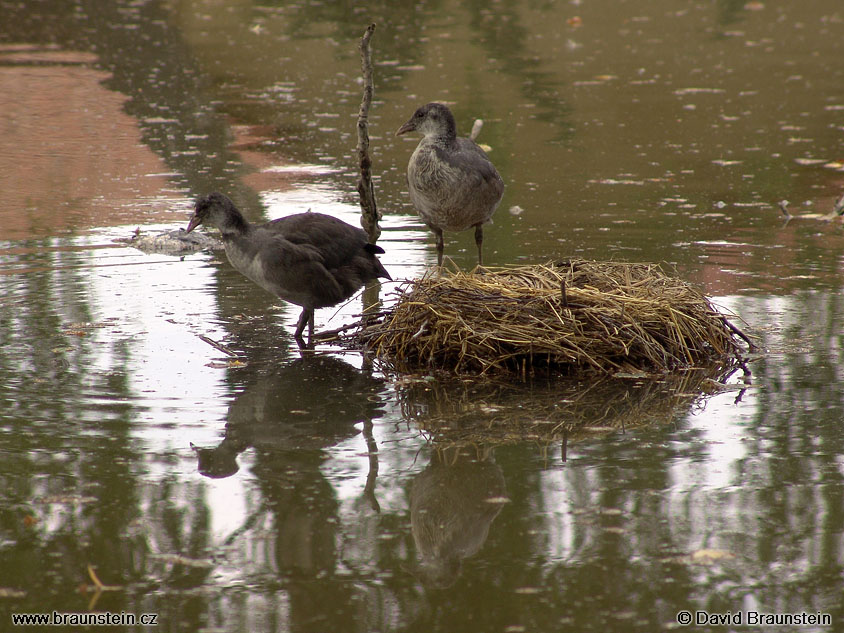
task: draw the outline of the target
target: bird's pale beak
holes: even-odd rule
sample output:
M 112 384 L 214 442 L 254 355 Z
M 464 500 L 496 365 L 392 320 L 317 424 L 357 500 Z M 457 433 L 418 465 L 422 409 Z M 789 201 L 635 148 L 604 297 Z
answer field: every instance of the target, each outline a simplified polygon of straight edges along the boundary
M 185 233 L 189 233 L 197 227 L 202 222 L 195 213 L 190 219 L 188 226 Z
M 396 135 L 401 135 L 408 132 L 413 131 L 416 129 L 415 123 L 411 120 L 410 120 L 404 124 L 397 130 Z

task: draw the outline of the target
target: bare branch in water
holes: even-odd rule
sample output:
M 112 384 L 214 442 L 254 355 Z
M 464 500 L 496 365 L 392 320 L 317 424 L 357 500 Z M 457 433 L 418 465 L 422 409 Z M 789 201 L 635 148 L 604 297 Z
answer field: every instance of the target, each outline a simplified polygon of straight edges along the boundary
M 370 242 L 374 244 L 377 240 L 381 232 L 378 222 L 381 217 L 377 209 L 374 188 L 372 181 L 371 168 L 372 163 L 369 151 L 368 118 L 374 92 L 373 81 L 373 70 L 371 58 L 370 41 L 375 29 L 375 23 L 368 26 L 360 42 L 361 61 L 364 83 L 363 95 L 359 113 L 357 128 L 358 136 L 358 153 L 360 169 L 360 178 L 357 185 L 360 198 L 360 203 L 362 212 L 361 225 L 367 232 Z

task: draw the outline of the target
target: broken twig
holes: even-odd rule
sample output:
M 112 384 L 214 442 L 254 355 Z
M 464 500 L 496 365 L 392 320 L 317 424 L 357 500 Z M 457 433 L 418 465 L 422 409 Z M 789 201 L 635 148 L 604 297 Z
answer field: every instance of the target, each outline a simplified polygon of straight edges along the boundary
M 233 357 L 239 355 L 223 345 L 206 336 L 202 335 L 197 335 L 200 339 L 213 347 L 226 354 Z

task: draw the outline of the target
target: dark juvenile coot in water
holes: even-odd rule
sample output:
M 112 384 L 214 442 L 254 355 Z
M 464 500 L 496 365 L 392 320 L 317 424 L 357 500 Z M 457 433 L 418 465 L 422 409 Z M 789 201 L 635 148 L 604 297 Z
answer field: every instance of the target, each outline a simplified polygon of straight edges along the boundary
M 443 248 L 443 231 L 462 231 L 474 226 L 476 243 L 478 248 L 478 263 L 482 265 L 483 224 L 489 222 L 503 195 L 504 184 L 499 174 L 483 150 L 472 140 L 457 136 L 455 120 L 449 109 L 441 103 L 430 103 L 419 108 L 410 119 L 397 130 L 397 136 L 413 130 L 419 132 L 424 136 L 409 160 L 407 174 L 410 197 L 420 217 L 436 235 L 438 265 L 442 266 Z
M 350 297 L 368 281 L 380 278 L 392 279 L 375 255 L 384 252 L 382 248 L 368 242 L 365 232 L 331 216 L 310 212 L 293 215 L 258 225 L 250 224 L 226 195 L 212 193 L 198 199 L 187 229 L 188 233 L 201 224 L 213 226 L 221 231 L 226 253 L 233 267 L 258 285 L 282 299 L 303 307 L 295 334 L 296 341 L 301 346 L 304 327 L 309 325 L 309 337 L 313 334 L 315 309 L 334 305 Z

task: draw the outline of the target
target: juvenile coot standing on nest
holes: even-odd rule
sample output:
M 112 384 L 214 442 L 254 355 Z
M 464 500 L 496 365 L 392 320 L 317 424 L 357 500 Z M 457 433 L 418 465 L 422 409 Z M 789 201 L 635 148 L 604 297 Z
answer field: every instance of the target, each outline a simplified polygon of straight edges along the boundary
M 368 242 L 365 232 L 331 216 L 311 212 L 292 215 L 258 225 L 249 223 L 228 197 L 219 193 L 211 193 L 198 199 L 187 229 L 188 234 L 200 224 L 212 225 L 221 231 L 226 253 L 234 268 L 261 287 L 282 299 L 303 307 L 295 333 L 296 342 L 303 347 L 302 333 L 307 323 L 310 337 L 314 334 L 314 309 L 332 306 L 350 297 L 368 281 L 380 278 L 392 279 L 375 255 L 385 250 Z
M 439 267 L 443 263 L 443 231 L 462 231 L 474 226 L 478 255 L 478 265 L 482 264 L 483 225 L 489 222 L 503 195 L 504 183 L 486 154 L 473 140 L 457 136 L 455 119 L 448 107 L 439 103 L 430 103 L 419 108 L 410 119 L 397 130 L 397 136 L 414 130 L 424 135 L 408 162 L 407 177 L 411 200 L 421 218 L 435 234 Z

